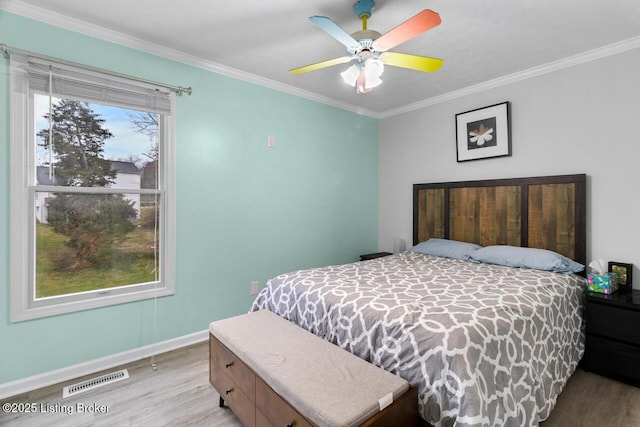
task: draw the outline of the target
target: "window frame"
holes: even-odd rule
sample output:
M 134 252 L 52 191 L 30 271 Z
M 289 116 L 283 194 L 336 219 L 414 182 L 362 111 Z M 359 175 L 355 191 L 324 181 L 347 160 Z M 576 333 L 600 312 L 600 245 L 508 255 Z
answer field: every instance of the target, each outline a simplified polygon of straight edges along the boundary
M 36 178 L 35 92 L 43 93 L 30 87 L 27 72 L 15 72 L 12 66 L 11 75 L 10 114 L 10 251 L 11 322 L 15 322 L 171 295 L 175 293 L 175 149 L 175 95 L 170 95 L 171 113 L 159 113 L 158 166 L 158 186 L 156 190 L 141 189 L 137 190 L 95 187 L 64 187 L 37 185 Z M 62 191 L 70 193 L 119 193 L 160 194 L 160 211 L 158 263 L 160 268 L 158 281 L 141 284 L 134 284 L 43 298 L 35 298 L 36 241 L 35 230 L 36 221 L 35 200 L 37 191 Z M 126 84 L 147 88 L 148 84 L 131 79 Z M 92 70 L 87 79 L 102 77 Z M 104 105 L 112 105 L 125 108 L 129 107 L 104 102 Z

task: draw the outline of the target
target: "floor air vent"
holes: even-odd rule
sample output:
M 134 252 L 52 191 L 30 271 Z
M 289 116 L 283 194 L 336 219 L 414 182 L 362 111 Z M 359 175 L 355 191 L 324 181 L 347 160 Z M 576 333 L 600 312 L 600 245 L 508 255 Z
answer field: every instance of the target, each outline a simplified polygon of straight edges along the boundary
M 67 398 L 103 386 L 110 384 L 129 378 L 129 375 L 127 369 L 122 369 L 124 370 L 117 371 L 71 385 L 63 388 L 63 398 Z

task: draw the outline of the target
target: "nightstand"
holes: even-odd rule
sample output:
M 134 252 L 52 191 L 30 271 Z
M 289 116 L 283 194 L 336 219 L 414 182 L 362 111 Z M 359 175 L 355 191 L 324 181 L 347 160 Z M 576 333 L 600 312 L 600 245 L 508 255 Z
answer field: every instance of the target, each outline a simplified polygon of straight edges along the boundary
M 634 385 L 640 386 L 640 289 L 625 293 L 616 293 L 609 295 L 588 292 L 586 299 L 585 315 L 586 319 L 586 347 L 583 362 L 583 369 Z
M 392 253 L 386 252 L 376 252 L 378 253 L 373 253 L 360 255 L 360 261 L 370 260 L 373 259 L 387 256 L 392 255 Z

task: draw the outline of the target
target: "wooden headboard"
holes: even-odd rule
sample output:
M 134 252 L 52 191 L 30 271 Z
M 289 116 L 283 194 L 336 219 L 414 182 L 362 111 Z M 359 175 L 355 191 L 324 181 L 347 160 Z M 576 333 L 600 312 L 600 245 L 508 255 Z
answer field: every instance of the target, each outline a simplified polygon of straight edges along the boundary
M 493 245 L 512 245 L 552 250 L 586 265 L 586 174 L 520 178 L 417 184 L 413 185 L 413 245 L 431 238 L 443 238 L 474 243 L 484 246 Z

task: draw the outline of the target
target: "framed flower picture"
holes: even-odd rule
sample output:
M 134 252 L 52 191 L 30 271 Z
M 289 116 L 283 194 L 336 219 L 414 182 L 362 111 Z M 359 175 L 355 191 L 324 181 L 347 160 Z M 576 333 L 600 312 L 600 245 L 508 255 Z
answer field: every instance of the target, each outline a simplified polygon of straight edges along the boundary
M 462 162 L 472 160 L 496 157 L 511 156 L 510 117 L 510 102 L 504 102 L 494 105 L 456 114 L 456 129 L 457 161 Z

